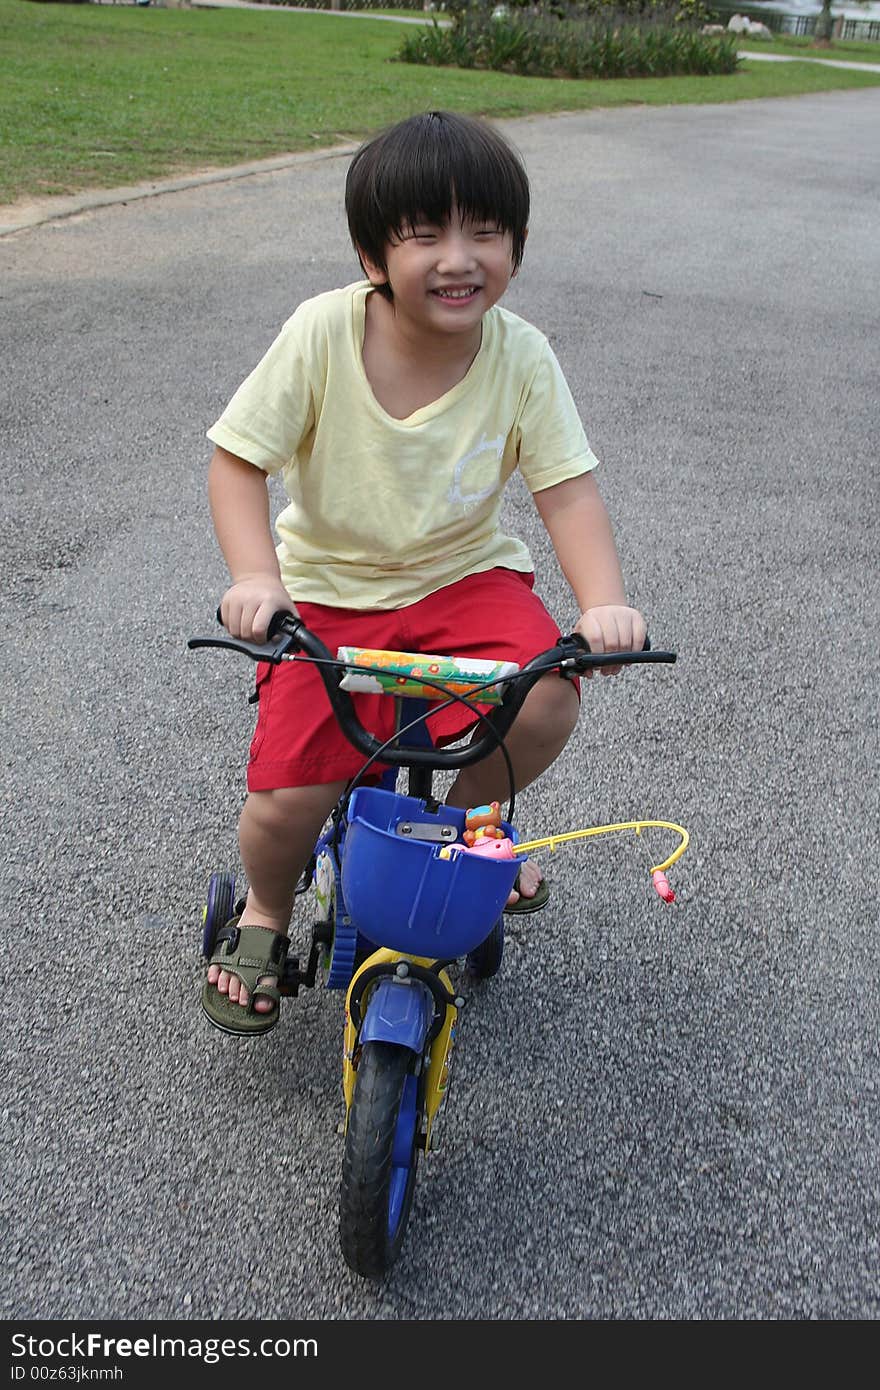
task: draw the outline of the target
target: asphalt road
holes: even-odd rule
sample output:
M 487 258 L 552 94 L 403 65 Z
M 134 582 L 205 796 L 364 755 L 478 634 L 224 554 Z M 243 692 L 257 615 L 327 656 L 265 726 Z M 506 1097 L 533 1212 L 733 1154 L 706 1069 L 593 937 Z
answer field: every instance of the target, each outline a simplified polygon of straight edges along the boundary
M 1 873 L 6 956 L 2 1041 L 7 1092 L 0 1310 L 5 1319 L 873 1319 L 879 1310 L 877 557 L 878 89 L 712 107 L 599 111 L 509 123 L 533 178 L 535 212 L 525 264 L 506 301 L 549 333 L 584 414 L 635 602 L 647 612 L 654 641 L 678 649 L 679 664 L 591 683 L 577 735 L 550 774 L 519 803 L 523 836 L 642 816 L 681 821 L 693 846 L 671 875 L 679 900 L 668 908 L 651 891 L 648 849 L 631 837 L 570 846 L 542 859 L 554 890 L 548 910 L 515 926 L 498 979 L 469 985 L 439 1151 L 423 1163 L 407 1246 L 390 1279 L 376 1287 L 349 1273 L 339 1255 L 335 1214 L 341 1155 L 341 997 L 321 989 L 291 1002 L 267 1040 L 240 1043 L 211 1030 L 200 1011 L 199 913 L 210 871 L 236 865 L 235 832 L 252 718 L 246 662 L 185 649 L 189 634 L 208 630 L 225 577 L 205 503 L 206 429 L 299 299 L 358 276 L 340 215 L 345 157 L 95 211 L 0 239 L 3 454 L 2 738 L 6 812 Z M 512 487 L 506 518 L 534 548 L 543 592 L 564 627 L 576 617 L 524 490 Z

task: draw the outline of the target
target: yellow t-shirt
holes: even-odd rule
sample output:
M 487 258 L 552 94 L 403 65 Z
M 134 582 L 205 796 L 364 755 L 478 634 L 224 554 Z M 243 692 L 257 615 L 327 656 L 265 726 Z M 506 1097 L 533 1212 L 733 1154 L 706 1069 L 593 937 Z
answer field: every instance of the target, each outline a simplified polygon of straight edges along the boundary
M 301 304 L 207 435 L 212 442 L 271 474 L 280 473 L 290 502 L 276 520 L 281 577 L 293 599 L 362 610 L 400 608 L 470 574 L 501 566 L 526 572 L 534 568 L 526 545 L 501 531 L 498 522 L 503 487 L 517 466 L 532 493 L 595 468 L 596 464 L 563 373 L 543 333 L 498 305 L 484 315 L 481 346 L 465 377 L 440 398 L 399 421 L 381 408 L 367 381 L 362 358 L 368 281 L 319 295 Z

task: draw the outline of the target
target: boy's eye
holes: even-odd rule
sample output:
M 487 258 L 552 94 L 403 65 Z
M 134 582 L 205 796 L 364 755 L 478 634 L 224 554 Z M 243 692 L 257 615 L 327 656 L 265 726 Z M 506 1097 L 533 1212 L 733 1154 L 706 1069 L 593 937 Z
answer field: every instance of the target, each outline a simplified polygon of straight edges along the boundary
M 435 225 L 418 223 L 402 228 L 399 235 L 401 241 L 411 240 L 421 244 L 432 244 L 438 241 L 443 234 L 444 229 Z M 477 223 L 464 226 L 465 233 L 475 239 L 485 241 L 496 239 L 504 235 L 502 228 L 496 224 L 486 223 Z
M 436 239 L 438 235 L 438 228 L 429 224 L 416 224 L 402 228 L 400 234 L 401 240 L 431 241 Z

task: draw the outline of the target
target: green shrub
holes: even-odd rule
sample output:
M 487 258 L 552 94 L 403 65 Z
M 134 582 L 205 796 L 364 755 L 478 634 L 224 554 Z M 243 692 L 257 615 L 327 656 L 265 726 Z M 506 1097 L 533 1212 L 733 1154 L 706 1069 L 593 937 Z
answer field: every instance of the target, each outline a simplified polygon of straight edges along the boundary
M 452 28 L 441 28 L 437 22 L 406 34 L 396 57 L 403 62 L 503 71 L 525 76 L 584 78 L 653 77 L 677 75 L 718 75 L 733 73 L 738 65 L 736 36 L 704 36 L 697 26 L 701 17 L 699 0 L 684 0 L 672 9 L 660 0 L 576 0 L 536 6 L 510 2 L 494 8 L 484 0 L 464 6 L 453 0 Z

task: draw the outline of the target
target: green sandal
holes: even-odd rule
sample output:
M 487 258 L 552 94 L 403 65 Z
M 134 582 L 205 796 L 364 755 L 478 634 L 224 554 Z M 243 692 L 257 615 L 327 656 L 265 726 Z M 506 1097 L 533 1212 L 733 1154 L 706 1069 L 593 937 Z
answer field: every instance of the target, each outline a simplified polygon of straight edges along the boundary
M 505 915 L 523 915 L 539 911 L 545 907 L 549 897 L 549 887 L 546 878 L 542 878 L 533 897 L 527 898 L 522 896 L 511 906 L 505 906 L 503 910 Z M 519 892 L 520 879 L 518 874 L 513 886 L 514 891 Z
M 218 932 L 216 949 L 209 962 L 237 977 L 249 991 L 248 1005 L 244 1006 L 232 1001 L 206 980 L 202 991 L 201 1006 L 209 1021 L 220 1030 L 238 1036 L 252 1036 L 266 1033 L 276 1025 L 280 1016 L 280 984 L 283 979 L 289 940 L 276 931 L 260 926 L 238 927 L 238 918 L 234 918 Z M 274 1000 L 274 1008 L 267 1012 L 257 1013 L 253 1006 L 259 997 Z M 275 984 L 258 984 L 258 980 L 266 976 L 274 978 Z

